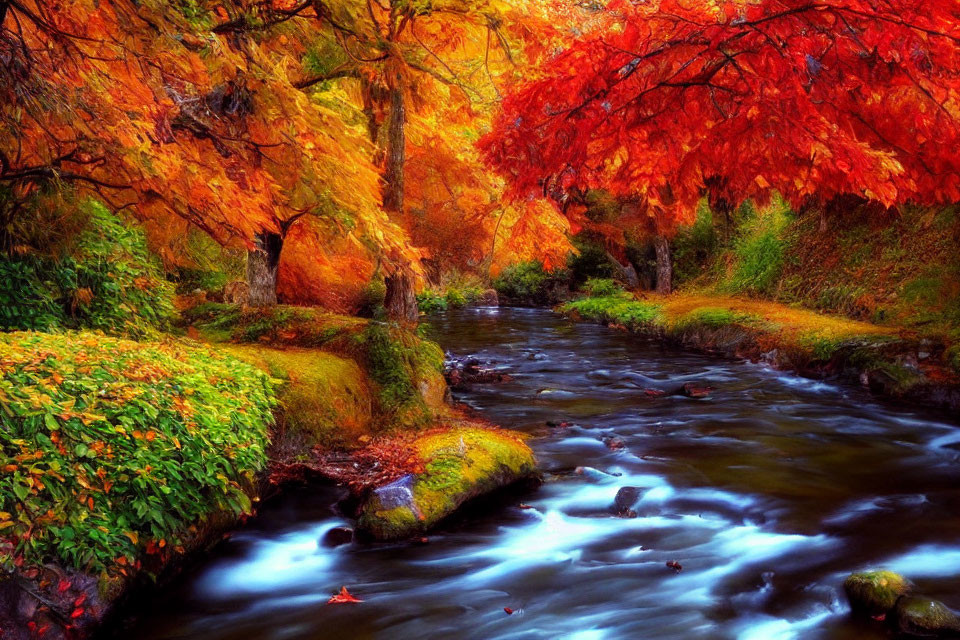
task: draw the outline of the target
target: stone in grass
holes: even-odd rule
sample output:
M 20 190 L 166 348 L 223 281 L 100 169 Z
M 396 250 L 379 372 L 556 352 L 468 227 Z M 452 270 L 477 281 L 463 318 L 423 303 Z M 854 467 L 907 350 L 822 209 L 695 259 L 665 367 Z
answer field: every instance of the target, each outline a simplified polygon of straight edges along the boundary
M 912 590 L 913 584 L 898 574 L 890 571 L 880 570 L 851 574 L 844 582 L 844 589 L 854 613 L 875 616 L 883 615 L 892 610 L 898 599 Z
M 894 611 L 895 622 L 899 631 L 910 636 L 944 638 L 960 638 L 960 620 L 957 615 L 942 603 L 938 601 L 922 597 L 904 596 L 897 601 Z
M 424 470 L 421 474 L 409 475 L 372 491 L 364 502 L 358 522 L 358 533 L 375 540 L 387 541 L 421 536 L 468 501 L 520 481 L 539 477 L 535 459 L 531 450 L 522 440 L 520 435 L 510 431 L 475 427 L 463 427 L 428 434 L 415 441 L 414 447 L 423 463 Z

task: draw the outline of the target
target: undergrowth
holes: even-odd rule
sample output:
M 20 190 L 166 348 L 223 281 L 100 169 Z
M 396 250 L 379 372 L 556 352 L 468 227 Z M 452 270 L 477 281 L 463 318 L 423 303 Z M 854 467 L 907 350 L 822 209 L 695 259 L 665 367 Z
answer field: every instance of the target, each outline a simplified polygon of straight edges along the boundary
M 109 577 L 125 574 L 141 554 L 165 554 L 179 549 L 188 527 L 223 509 L 239 515 L 250 510 L 248 493 L 256 472 L 264 467 L 274 396 L 267 377 L 253 367 L 209 349 L 173 341 L 140 343 L 91 333 L 11 333 L 0 336 L 0 463 L 5 471 L 0 478 L 0 528 L 4 565 L 42 563 L 57 560 L 69 567 Z

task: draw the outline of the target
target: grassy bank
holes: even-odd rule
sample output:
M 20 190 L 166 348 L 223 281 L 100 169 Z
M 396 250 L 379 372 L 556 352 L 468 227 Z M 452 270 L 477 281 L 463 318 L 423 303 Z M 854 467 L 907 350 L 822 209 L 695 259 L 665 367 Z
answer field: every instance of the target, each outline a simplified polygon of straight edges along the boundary
M 911 331 L 820 313 L 775 302 L 702 292 L 664 296 L 649 294 L 636 295 L 615 289 L 609 281 L 591 282 L 594 293 L 560 306 L 561 312 L 573 318 L 599 322 L 640 334 L 664 339 L 697 350 L 766 361 L 778 367 L 814 376 L 845 375 L 868 385 L 875 390 L 889 396 L 953 407 L 960 401 L 960 381 L 951 369 L 945 365 L 943 348 Z

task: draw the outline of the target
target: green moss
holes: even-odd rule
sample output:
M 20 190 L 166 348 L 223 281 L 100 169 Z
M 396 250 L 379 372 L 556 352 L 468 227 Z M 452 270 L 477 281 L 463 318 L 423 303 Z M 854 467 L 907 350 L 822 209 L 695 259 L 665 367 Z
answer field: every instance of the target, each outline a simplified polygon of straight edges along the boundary
M 360 519 L 360 527 L 378 539 L 395 539 L 423 533 L 469 500 L 537 473 L 536 462 L 532 452 L 522 441 L 519 435 L 511 432 L 468 427 L 463 427 L 426 435 L 415 442 L 414 447 L 424 464 L 424 471 L 413 479 L 412 486 L 413 505 L 378 510 L 376 499 L 368 505 Z
M 277 393 L 283 417 L 282 428 L 284 436 L 307 446 L 318 445 L 328 448 L 356 447 L 359 437 L 376 433 L 384 424 L 373 419 L 375 400 L 365 373 L 355 361 L 315 349 L 277 349 L 258 346 L 239 345 L 226 348 L 230 353 L 266 371 L 279 382 Z
M 900 575 L 890 571 L 882 570 L 852 574 L 844 582 L 844 588 L 853 610 L 871 615 L 885 614 L 893 608 L 900 597 L 910 592 L 913 585 Z
M 960 631 L 960 620 L 954 612 L 941 602 L 928 598 L 907 596 L 899 599 L 896 604 L 895 615 L 897 626 L 903 632 L 913 636 L 930 637 L 956 637 Z
M 703 327 L 711 329 L 717 329 L 731 325 L 750 326 L 757 326 L 763 322 L 762 318 L 753 314 L 735 311 L 727 308 L 719 307 L 701 307 L 680 316 L 674 322 L 674 330 L 684 330 L 696 327 Z
M 11 333 L 0 336 L 0 358 L 4 363 L 0 386 L 0 464 L 6 471 L 0 478 L 0 547 L 22 554 L 28 563 L 57 562 L 77 570 L 116 576 L 121 567 L 141 557 L 148 542 L 162 540 L 172 548 L 182 543 L 189 527 L 216 513 L 248 513 L 254 474 L 264 467 L 275 396 L 268 377 L 249 365 L 203 347 L 179 341 L 137 342 L 90 333 Z
M 377 322 L 372 322 L 355 339 L 361 350 L 368 371 L 378 388 L 379 408 L 398 426 L 416 427 L 426 424 L 431 416 L 431 405 L 436 406 L 442 399 L 444 385 L 442 381 L 443 353 L 439 346 L 401 328 Z

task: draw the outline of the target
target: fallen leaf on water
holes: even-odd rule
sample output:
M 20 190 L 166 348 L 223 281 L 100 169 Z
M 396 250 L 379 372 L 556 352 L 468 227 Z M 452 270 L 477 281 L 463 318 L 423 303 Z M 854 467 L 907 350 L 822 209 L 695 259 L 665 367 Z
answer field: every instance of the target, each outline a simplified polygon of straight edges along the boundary
M 515 612 L 514 611 L 512 608 L 508 607 L 504 607 L 504 611 L 509 615 L 511 615 Z
M 346 587 L 342 585 L 340 592 L 329 599 L 327 604 L 356 603 L 364 602 L 362 600 L 357 598 L 350 594 Z
M 666 566 L 674 570 L 674 571 L 678 573 L 683 570 L 682 569 L 682 565 L 679 563 L 675 561 L 668 561 L 667 563 L 666 561 Z
M 881 613 L 883 614 L 875 615 L 871 616 L 871 618 L 879 622 L 885 621 L 886 617 L 886 613 Z

